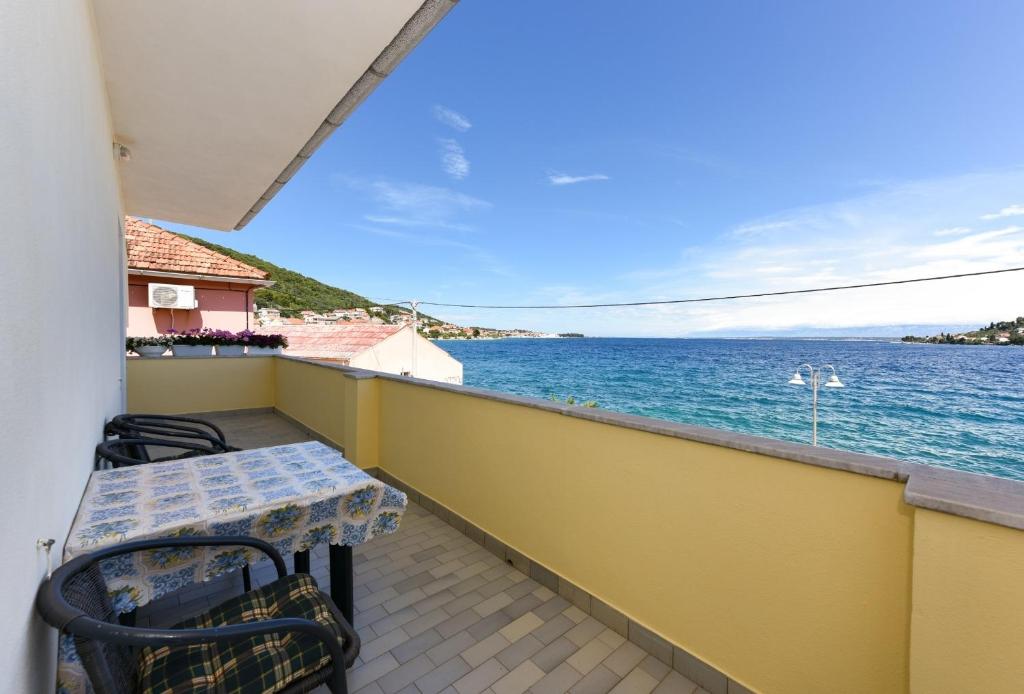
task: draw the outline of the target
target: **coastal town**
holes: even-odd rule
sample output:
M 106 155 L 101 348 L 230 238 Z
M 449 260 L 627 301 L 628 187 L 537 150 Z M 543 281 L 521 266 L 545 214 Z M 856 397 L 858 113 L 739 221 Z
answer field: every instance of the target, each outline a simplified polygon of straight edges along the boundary
M 341 307 L 326 311 L 301 310 L 297 317 L 289 317 L 279 308 L 256 307 L 256 318 L 261 327 L 294 325 L 344 325 L 348 324 L 391 325 L 407 326 L 417 322 L 419 334 L 430 339 L 482 339 L 582 337 L 581 334 L 569 333 L 557 334 L 518 329 L 498 329 L 475 326 L 463 326 L 426 316 L 415 318 L 409 309 L 371 305 L 369 308 L 355 307 Z
M 1018 316 L 1015 320 L 992 322 L 986 327 L 971 331 L 959 333 L 951 333 L 941 332 L 935 335 L 921 337 L 909 335 L 902 338 L 901 342 L 912 343 L 995 345 L 1024 345 L 1024 316 Z

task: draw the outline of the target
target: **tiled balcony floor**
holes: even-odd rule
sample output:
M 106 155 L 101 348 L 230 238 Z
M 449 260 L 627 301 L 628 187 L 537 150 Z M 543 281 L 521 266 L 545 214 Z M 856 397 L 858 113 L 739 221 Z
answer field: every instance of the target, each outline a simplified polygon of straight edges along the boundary
M 355 548 L 355 625 L 362 639 L 361 656 L 349 674 L 349 690 L 360 694 L 397 694 L 546 692 L 707 693 L 665 664 L 500 559 L 423 508 L 411 503 L 397 533 Z M 140 610 L 140 623 L 165 624 L 203 610 L 240 590 L 240 576 L 234 575 L 180 592 Z M 283 419 L 271 414 L 217 416 L 229 441 L 245 448 L 308 440 L 309 436 Z M 323 588 L 328 586 L 326 546 L 312 552 L 312 572 Z M 273 578 L 270 565 L 254 567 L 254 579 L 258 584 Z

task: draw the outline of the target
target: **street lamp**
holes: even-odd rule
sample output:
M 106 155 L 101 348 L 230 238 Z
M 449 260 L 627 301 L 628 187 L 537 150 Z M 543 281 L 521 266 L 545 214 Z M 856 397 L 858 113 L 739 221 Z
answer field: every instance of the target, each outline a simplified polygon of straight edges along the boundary
M 816 369 L 809 364 L 802 364 L 796 371 L 788 383 L 792 385 L 807 385 L 801 375 L 801 369 L 806 368 L 810 375 L 812 390 L 812 445 L 817 446 L 817 413 L 818 391 L 821 382 L 822 370 L 827 369 L 831 370 L 831 374 L 823 386 L 829 388 L 841 388 L 845 386 L 839 380 L 835 369 L 830 363 Z

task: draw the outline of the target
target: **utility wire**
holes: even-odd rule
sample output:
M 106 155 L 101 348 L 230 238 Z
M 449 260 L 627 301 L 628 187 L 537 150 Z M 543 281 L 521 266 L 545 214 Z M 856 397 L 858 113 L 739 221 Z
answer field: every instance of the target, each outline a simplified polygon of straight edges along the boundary
M 547 305 L 485 305 L 420 301 L 419 305 L 440 307 L 486 309 L 566 309 L 630 307 L 710 302 L 754 298 L 806 294 L 865 288 L 900 285 L 944 280 L 1024 271 L 1024 266 L 1000 269 L 915 278 L 814 288 L 715 296 L 695 298 L 607 303 Z M 381 302 L 381 305 L 391 305 L 410 304 L 408 300 L 407 301 Z

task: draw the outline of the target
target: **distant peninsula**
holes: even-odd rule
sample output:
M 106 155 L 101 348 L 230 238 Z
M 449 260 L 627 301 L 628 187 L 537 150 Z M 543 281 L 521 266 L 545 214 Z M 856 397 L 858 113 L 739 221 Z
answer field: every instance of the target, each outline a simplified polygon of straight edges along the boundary
M 1010 321 L 991 322 L 987 327 L 961 333 L 940 333 L 936 335 L 920 337 L 911 335 L 904 336 L 901 341 L 911 343 L 997 345 L 1024 345 L 1024 316 L 1020 316 Z

